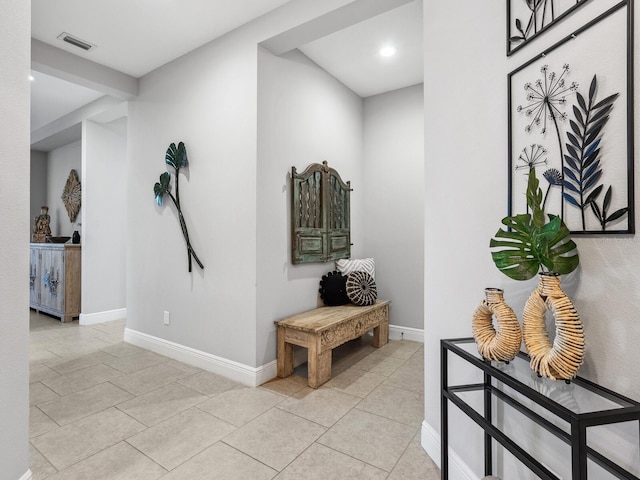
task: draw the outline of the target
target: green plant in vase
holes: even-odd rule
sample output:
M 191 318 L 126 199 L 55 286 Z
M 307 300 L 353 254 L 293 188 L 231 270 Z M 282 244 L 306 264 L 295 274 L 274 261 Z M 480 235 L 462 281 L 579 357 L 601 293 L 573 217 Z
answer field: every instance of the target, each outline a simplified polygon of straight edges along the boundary
M 558 274 L 567 274 L 576 269 L 579 263 L 579 258 L 576 244 L 570 238 L 570 231 L 559 216 L 550 214 L 545 216 L 543 205 L 543 196 L 534 168 L 529 171 L 528 185 L 526 194 L 527 204 L 531 213 L 521 214 L 506 217 L 501 221 L 508 229 L 499 229 L 495 236 L 490 242 L 490 247 L 494 249 L 491 253 L 494 263 L 501 272 L 515 280 L 527 280 L 539 273 L 548 272 Z
M 543 195 L 533 167 L 529 173 L 526 197 L 530 213 L 508 216 L 501 221 L 508 228 L 499 230 L 490 242 L 492 259 L 500 271 L 514 280 L 527 280 L 539 273 L 539 283 L 526 302 L 523 314 L 523 338 L 529 354 L 531 367 L 537 374 L 554 380 L 561 379 L 568 381 L 574 377 L 584 360 L 585 351 L 583 326 L 577 311 L 571 301 L 560 288 L 560 275 L 574 271 L 579 265 L 577 246 L 570 238 L 570 231 L 559 216 L 544 213 Z M 556 321 L 556 334 L 553 342 L 549 339 L 546 327 L 546 310 L 551 311 Z

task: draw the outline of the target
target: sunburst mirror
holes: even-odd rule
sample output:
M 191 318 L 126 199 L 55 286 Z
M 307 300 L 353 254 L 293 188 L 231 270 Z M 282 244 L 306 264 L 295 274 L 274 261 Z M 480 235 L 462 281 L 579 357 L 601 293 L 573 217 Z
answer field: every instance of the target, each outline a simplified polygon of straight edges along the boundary
M 63 201 L 71 223 L 75 222 L 78 213 L 81 205 L 81 185 L 78 178 L 76 170 L 72 168 L 66 182 L 61 198 Z

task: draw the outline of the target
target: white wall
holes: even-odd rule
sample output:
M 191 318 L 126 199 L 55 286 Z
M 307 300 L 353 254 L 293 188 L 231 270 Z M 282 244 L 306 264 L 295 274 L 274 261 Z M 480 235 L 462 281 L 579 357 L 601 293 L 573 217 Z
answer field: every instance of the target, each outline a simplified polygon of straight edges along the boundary
M 47 205 L 47 155 L 45 152 L 35 151 L 30 151 L 30 210 L 29 219 L 31 226 L 29 238 L 31 242 L 34 225 L 34 219 L 40 214 L 41 206 Z
M 335 262 L 291 265 L 291 237 L 290 230 L 291 188 L 290 175 L 292 165 L 301 173 L 310 163 L 321 163 L 326 160 L 329 166 L 336 169 L 344 181 L 352 181 L 351 207 L 352 257 L 357 258 L 365 253 L 364 197 L 367 186 L 362 179 L 362 99 L 297 50 L 280 58 L 261 48 L 258 57 L 258 108 L 257 231 L 257 344 L 258 364 L 264 364 L 275 359 L 276 349 L 276 330 L 273 322 L 288 315 L 315 308 L 318 302 L 319 282 L 323 274 L 335 270 Z
M 128 152 L 128 246 L 128 328 L 253 366 L 255 359 L 255 100 L 255 46 L 227 36 L 140 79 L 140 95 L 131 107 Z M 193 273 L 188 273 L 186 248 L 175 208 L 167 197 L 162 208 L 155 205 L 153 185 L 167 168 L 164 158 L 169 143 L 185 141 L 190 165 L 180 176 L 180 199 L 192 245 L 205 267 L 203 272 L 194 264 Z M 162 324 L 164 310 L 170 312 L 172 325 L 167 327 Z M 175 176 L 171 182 L 175 194 Z
M 4 149 L 0 162 L 3 172 L 0 178 L 0 203 L 5 207 L 0 210 L 0 224 L 2 228 L 3 247 L 0 251 L 0 262 L 2 273 L 0 277 L 0 297 L 2 301 L 2 310 L 0 316 L 0 471 L 7 480 L 27 478 L 29 469 L 28 416 L 28 380 L 29 376 L 28 337 L 29 329 L 27 275 L 29 262 L 27 238 L 30 229 L 29 166 L 29 120 L 30 88 L 28 79 L 30 71 L 30 3 L 19 0 L 8 0 L 0 3 L 0 100 L 3 110 L 0 120 L 0 138 Z
M 601 3 L 590 3 L 540 40 L 508 59 L 505 55 L 504 3 L 464 1 L 425 3 L 425 172 L 426 198 L 425 227 L 425 431 L 422 444 L 439 460 L 439 339 L 471 335 L 471 314 L 483 296 L 483 288 L 489 286 L 504 287 L 506 299 L 520 315 L 527 296 L 535 286 L 536 281 L 516 282 L 499 273 L 491 261 L 488 244 L 506 213 L 507 183 L 507 109 L 506 78 L 508 73 L 537 53 L 545 45 L 558 40 L 564 31 L 585 23 L 605 6 Z M 637 313 L 640 302 L 640 270 L 639 237 L 635 236 L 577 237 L 582 267 L 562 280 L 584 321 L 588 357 L 579 374 L 632 398 L 640 399 L 640 375 L 637 368 L 640 357 L 636 345 L 639 332 Z M 450 445 L 478 475 L 482 470 L 482 442 L 478 430 L 452 408 Z M 640 112 L 636 94 L 635 109 Z M 639 173 L 636 162 L 636 186 Z M 636 193 L 636 211 L 640 202 Z M 638 49 L 638 32 L 634 41 Z M 636 9 L 636 25 L 640 16 Z
M 421 84 L 366 98 L 364 102 L 364 154 L 363 175 L 365 242 L 365 255 L 374 257 L 376 262 L 376 281 L 379 298 L 392 299 L 389 323 L 422 330 L 424 325 L 424 270 L 424 122 L 423 85 Z
M 467 0 L 462 7 L 459 2 L 426 3 L 424 7 L 425 65 L 424 97 L 425 111 L 425 370 L 425 421 L 439 436 L 440 420 L 440 368 L 439 339 L 471 336 L 471 314 L 482 297 L 484 287 L 499 283 L 501 273 L 494 267 L 488 249 L 489 240 L 500 225 L 499 221 L 506 213 L 506 108 L 506 63 L 504 51 L 504 3 L 475 2 Z M 450 444 L 478 474 L 482 468 L 482 436 L 452 407 Z M 426 447 L 432 457 L 439 462 L 439 444 Z
M 138 97 L 131 105 L 129 120 L 128 163 L 128 191 L 127 328 L 253 367 L 258 364 L 256 352 L 257 176 L 257 43 L 345 3 L 341 1 L 297 2 L 285 6 L 141 78 Z M 192 244 L 206 269 L 188 273 L 186 250 L 175 209 L 168 203 L 159 208 L 154 202 L 153 185 L 165 169 L 164 156 L 169 143 L 185 141 L 190 161 L 190 167 L 180 179 L 181 201 Z M 162 322 L 164 310 L 171 312 L 171 325 L 167 327 Z M 286 170 L 280 179 L 279 186 L 285 181 Z
M 126 305 L 126 160 L 126 118 L 111 124 L 103 125 L 87 120 L 83 122 L 82 147 L 82 183 L 83 187 L 81 217 L 82 229 L 81 233 L 82 253 L 82 320 L 88 315 L 125 309 Z
M 81 142 L 77 141 L 51 151 L 47 154 L 47 204 L 51 220 L 50 225 L 52 236 L 71 236 L 74 230 L 78 229 L 77 224 L 80 220 L 82 213 L 83 207 L 82 205 L 75 223 L 70 222 L 69 217 L 61 197 L 71 169 L 75 169 L 80 181 L 82 177 Z

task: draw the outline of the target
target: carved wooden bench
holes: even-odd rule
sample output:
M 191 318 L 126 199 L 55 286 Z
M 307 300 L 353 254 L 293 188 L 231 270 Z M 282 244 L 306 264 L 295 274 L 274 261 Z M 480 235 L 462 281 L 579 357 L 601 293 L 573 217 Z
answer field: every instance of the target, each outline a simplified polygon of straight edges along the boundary
M 293 357 L 293 344 L 308 348 L 308 385 L 313 388 L 317 388 L 331 378 L 331 353 L 332 349 L 348 341 L 360 337 L 369 330 L 374 329 L 373 346 L 380 347 L 388 342 L 389 317 L 388 313 L 390 301 L 378 301 L 372 306 L 358 306 L 351 304 L 340 306 L 327 306 L 294 315 L 275 322 L 277 326 L 278 347 L 277 356 L 277 375 L 283 379 L 294 372 Z

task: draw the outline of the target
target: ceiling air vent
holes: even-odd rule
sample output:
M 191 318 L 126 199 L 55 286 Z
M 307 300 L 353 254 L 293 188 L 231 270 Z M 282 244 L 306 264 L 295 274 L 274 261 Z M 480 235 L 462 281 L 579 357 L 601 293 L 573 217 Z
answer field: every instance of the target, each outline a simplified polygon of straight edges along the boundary
M 57 37 L 57 38 L 65 42 L 82 49 L 86 51 L 90 51 L 96 47 L 95 45 L 80 39 L 76 37 L 65 32 L 64 32 Z

